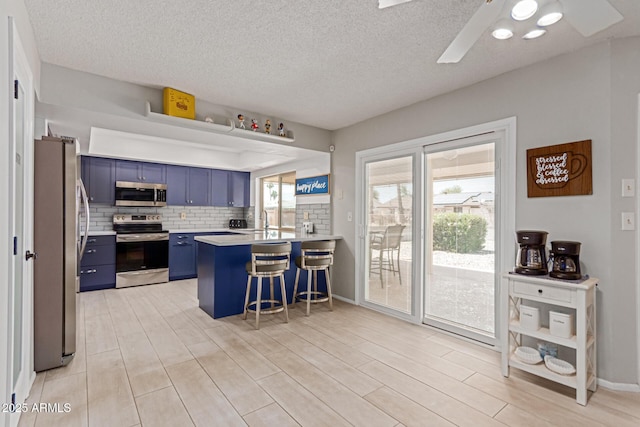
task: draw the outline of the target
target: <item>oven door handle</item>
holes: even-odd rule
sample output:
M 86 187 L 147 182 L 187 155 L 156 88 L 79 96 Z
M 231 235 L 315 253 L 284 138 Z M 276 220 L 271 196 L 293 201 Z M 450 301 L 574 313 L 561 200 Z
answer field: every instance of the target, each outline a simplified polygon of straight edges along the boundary
M 147 234 L 118 234 L 116 237 L 116 243 L 129 242 L 137 242 L 160 241 L 169 241 L 169 234 L 157 234 L 149 233 Z

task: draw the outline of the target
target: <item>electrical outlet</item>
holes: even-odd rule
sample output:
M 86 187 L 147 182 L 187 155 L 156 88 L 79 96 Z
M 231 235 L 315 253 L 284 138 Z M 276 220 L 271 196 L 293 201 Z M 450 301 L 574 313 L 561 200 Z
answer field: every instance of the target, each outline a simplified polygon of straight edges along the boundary
M 188 217 L 187 216 L 186 212 L 181 212 L 180 215 L 180 219 L 182 220 L 184 220 Z
M 303 218 L 304 220 L 308 220 L 309 218 L 309 212 L 305 211 L 303 214 Z
M 347 221 L 350 222 L 354 219 L 353 218 L 352 212 L 348 212 L 347 215 Z

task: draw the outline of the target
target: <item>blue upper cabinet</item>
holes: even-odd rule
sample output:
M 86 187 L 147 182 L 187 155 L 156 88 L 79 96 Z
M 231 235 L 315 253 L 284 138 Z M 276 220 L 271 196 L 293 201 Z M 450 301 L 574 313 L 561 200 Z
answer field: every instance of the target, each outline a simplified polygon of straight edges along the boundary
M 168 165 L 167 168 L 167 205 L 184 206 L 188 205 L 187 186 L 188 186 L 189 168 L 182 166 Z
M 90 203 L 97 203 L 114 205 L 115 201 L 115 160 L 106 158 L 83 156 L 81 161 L 82 177 Z
M 116 181 L 138 182 L 159 183 L 166 183 L 166 173 L 167 165 L 152 163 L 124 160 L 116 160 Z
M 228 189 L 229 185 L 229 172 L 225 170 L 215 170 L 211 170 L 212 206 L 221 206 L 225 207 L 229 206 L 229 193 Z
M 210 169 L 168 165 L 167 168 L 167 204 L 181 206 L 205 206 L 210 205 Z
M 188 196 L 189 204 L 197 206 L 205 206 L 210 205 L 210 193 L 211 189 L 210 176 L 210 169 L 198 168 L 189 168 Z
M 211 170 L 212 194 L 212 206 L 240 207 L 246 207 L 250 206 L 249 196 L 250 190 L 250 174 L 246 172 L 219 170 Z
M 229 196 L 230 206 L 237 207 L 246 207 L 250 206 L 250 202 L 249 198 L 250 194 L 250 175 L 248 172 L 230 171 Z

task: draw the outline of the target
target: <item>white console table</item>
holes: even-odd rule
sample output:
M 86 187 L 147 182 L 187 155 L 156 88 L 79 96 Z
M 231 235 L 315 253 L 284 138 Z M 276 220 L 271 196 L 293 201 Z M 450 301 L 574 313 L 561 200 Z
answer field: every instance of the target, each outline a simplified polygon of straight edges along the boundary
M 598 279 L 590 278 L 578 283 L 537 276 L 529 276 L 510 273 L 504 273 L 502 277 L 501 292 L 501 305 L 502 309 L 501 320 L 502 372 L 505 377 L 509 377 L 509 368 L 513 367 L 576 389 L 576 402 L 584 406 L 587 402 L 587 390 L 596 391 L 596 286 Z M 525 363 L 516 358 L 514 354 L 515 349 L 522 344 L 522 339 L 527 336 L 576 350 L 576 374 L 569 376 L 557 374 L 546 368 L 544 363 L 533 365 Z M 569 338 L 558 337 L 550 334 L 549 328 L 544 326 L 535 331 L 522 328 L 519 320 L 520 306 L 523 301 L 535 301 L 553 306 L 575 309 L 575 335 Z

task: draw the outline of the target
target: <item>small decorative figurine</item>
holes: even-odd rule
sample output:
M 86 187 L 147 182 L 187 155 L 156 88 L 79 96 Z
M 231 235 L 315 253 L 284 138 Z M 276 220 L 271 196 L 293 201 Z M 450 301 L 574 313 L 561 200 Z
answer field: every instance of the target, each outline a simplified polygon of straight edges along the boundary
M 283 137 L 287 136 L 285 135 L 284 124 L 282 123 L 280 123 L 278 127 L 279 136 Z
M 242 114 L 238 114 L 237 118 L 238 118 L 239 123 L 238 128 L 241 129 L 246 129 L 244 123 L 244 116 Z
M 214 121 L 212 117 L 208 116 L 206 117 L 205 117 L 204 121 L 207 123 L 214 123 Z
M 258 127 L 257 120 L 255 119 L 251 119 L 251 127 L 252 131 L 256 132 L 257 131 L 259 126 Z
M 265 132 L 266 134 L 270 134 L 271 124 L 270 120 L 268 118 L 265 123 Z

